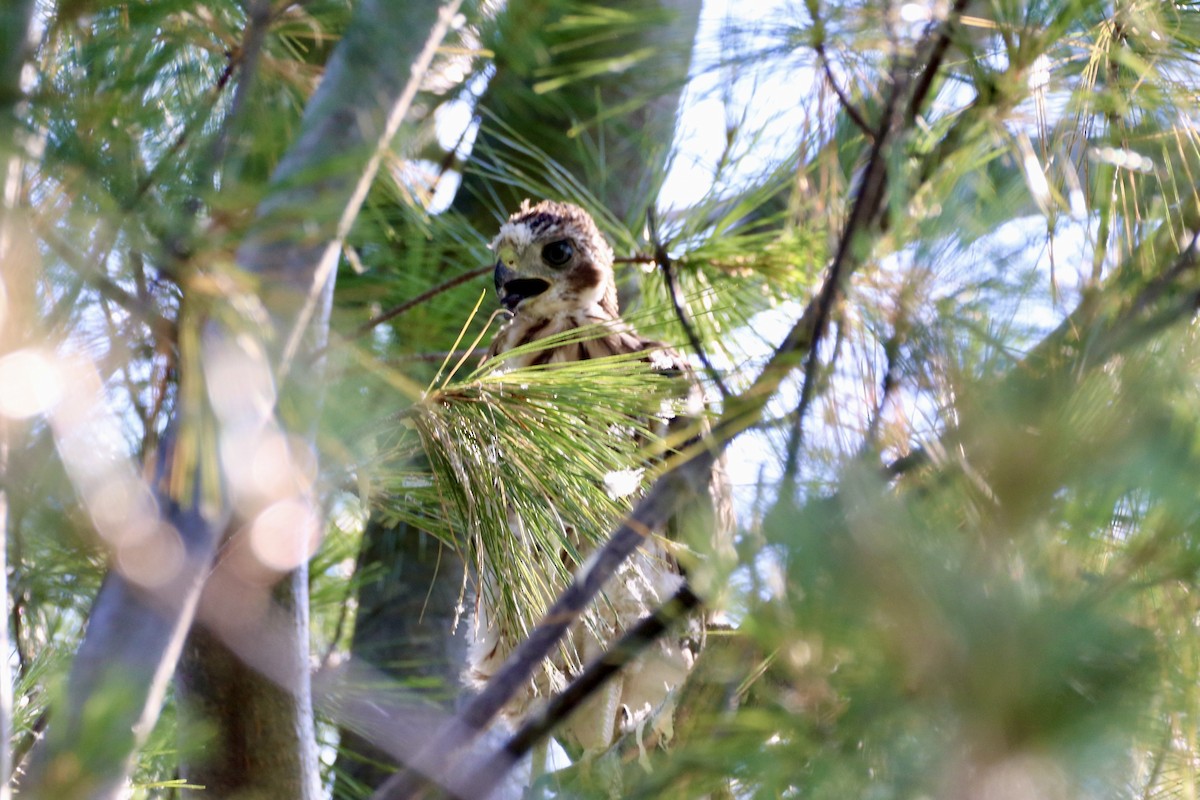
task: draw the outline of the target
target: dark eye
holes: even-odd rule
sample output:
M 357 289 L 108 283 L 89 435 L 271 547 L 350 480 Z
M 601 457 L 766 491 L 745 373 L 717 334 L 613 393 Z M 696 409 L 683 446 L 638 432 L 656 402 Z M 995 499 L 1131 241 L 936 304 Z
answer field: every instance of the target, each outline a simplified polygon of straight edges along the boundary
M 570 242 L 566 240 L 559 240 L 550 243 L 544 246 L 541 253 L 543 260 L 552 267 L 560 267 L 566 264 L 571 258 L 573 254 L 573 248 Z

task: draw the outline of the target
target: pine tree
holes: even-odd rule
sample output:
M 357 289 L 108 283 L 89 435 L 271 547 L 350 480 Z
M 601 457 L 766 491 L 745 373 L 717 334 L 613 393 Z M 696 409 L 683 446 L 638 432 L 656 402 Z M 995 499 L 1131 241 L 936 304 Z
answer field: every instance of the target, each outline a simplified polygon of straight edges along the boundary
M 447 672 L 403 623 L 377 629 L 394 670 L 368 668 L 366 606 L 398 551 L 444 553 L 442 565 L 404 576 L 405 615 L 427 613 L 439 638 L 473 584 L 449 554 L 475 566 L 481 541 L 503 541 L 507 505 L 545 514 L 544 472 L 555 480 L 556 503 L 588 510 L 581 522 L 621 547 L 633 541 L 623 515 L 648 523 L 688 500 L 688 477 L 726 448 L 737 479 L 739 565 L 727 585 L 728 631 L 715 631 L 681 698 L 671 746 L 641 750 L 636 731 L 607 760 L 545 776 L 558 796 L 735 797 L 1189 797 L 1197 786 L 1195 454 L 1198 165 L 1194 117 L 1200 20 L 1194 3 L 974 2 L 880 4 L 804 2 L 761 19 L 735 8 L 714 40 L 702 22 L 683 107 L 709 109 L 698 131 L 672 136 L 680 73 L 696 19 L 697 5 L 545 3 L 83 3 L 6 6 L 0 52 L 0 279 L 0 467 L 14 692 L 11 750 L 24 794 L 61 797 L 204 795 L 269 797 L 398 796 L 421 779 L 348 769 L 350 730 L 396 762 L 455 766 L 436 780 L 483 791 L 511 766 L 490 740 L 454 758 L 503 701 L 502 688 L 468 703 L 455 720 L 405 704 L 426 687 L 410 677 Z M 614 458 L 646 460 L 604 437 L 607 421 L 641 412 L 638 372 L 625 362 L 503 376 L 476 368 L 475 350 L 489 338 L 488 243 L 497 221 L 525 196 L 577 201 L 595 216 L 622 261 L 622 303 L 638 328 L 686 350 L 713 398 L 711 446 L 647 469 L 643 499 L 615 505 L 599 487 Z M 682 201 L 661 194 L 668 175 L 703 133 L 724 141 L 707 184 Z M 459 143 L 439 142 L 436 119 L 465 108 L 476 117 Z M 568 429 L 588 428 L 591 450 L 568 465 Z M 514 755 L 546 736 L 541 727 L 508 743 Z M 478 490 L 504 479 L 505 499 Z

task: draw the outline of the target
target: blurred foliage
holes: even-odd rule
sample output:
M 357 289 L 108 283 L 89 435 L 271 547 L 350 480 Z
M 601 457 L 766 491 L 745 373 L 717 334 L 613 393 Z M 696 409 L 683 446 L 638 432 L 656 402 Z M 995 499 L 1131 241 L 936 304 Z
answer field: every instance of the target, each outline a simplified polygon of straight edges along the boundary
M 1200 451 L 1195 256 L 1200 165 L 1196 120 L 1200 8 L 1193 2 L 969 2 L 916 123 L 888 137 L 885 221 L 856 239 L 857 269 L 838 302 L 812 368 L 782 384 L 763 421 L 732 445 L 742 557 L 728 612 L 737 632 L 712 638 L 672 750 L 563 774 L 563 796 L 694 797 L 724 789 L 739 797 L 1194 797 L 1200 782 L 1197 455 Z M 372 320 L 446 281 L 487 266 L 496 225 L 524 196 L 570 200 L 587 206 L 616 249 L 624 307 L 638 329 L 681 348 L 687 341 L 655 255 L 670 256 L 691 323 L 734 391 L 744 388 L 818 287 L 842 237 L 895 80 L 918 73 L 942 4 L 784 4 L 762 19 L 736 8 L 725 21 L 703 17 L 678 127 L 641 113 L 653 102 L 678 102 L 683 77 L 658 64 L 686 65 L 695 19 L 674 29 L 670 4 L 468 3 L 342 251 L 329 350 L 326 413 L 319 435 L 327 534 L 310 567 L 314 660 L 335 665 L 348 653 L 358 590 L 389 567 L 357 561 L 369 513 L 427 530 L 480 562 L 513 566 L 505 606 L 524 629 L 553 590 L 509 545 L 507 510 L 548 532 L 554 507 L 575 507 L 586 539 L 599 540 L 628 505 L 605 493 L 603 478 L 646 457 L 627 434 L 668 388 L 629 358 L 504 374 L 475 368 L 495 325 L 487 275 L 464 281 L 379 324 Z M 19 113 L 28 270 L 2 268 L 11 314 L 31 321 L 20 344 L 84 357 L 97 372 L 126 453 L 148 468 L 189 369 L 184 348 L 236 281 L 230 259 L 353 8 L 348 2 L 274 3 L 260 22 L 240 2 L 69 2 L 39 7 L 38 41 Z M 26 754 L 77 648 L 107 558 L 45 419 L 7 425 L 5 474 L 16 755 Z M 204 745 L 205 730 L 180 732 L 169 709 L 135 764 L 135 796 L 167 796 L 182 752 Z M 689 152 L 716 137 L 719 153 L 696 167 Z M 699 182 L 685 197 L 667 179 L 672 168 Z M 320 729 L 331 753 L 338 736 L 333 719 Z M 812 400 L 797 424 L 803 380 Z M 360 797 L 373 787 L 337 784 Z

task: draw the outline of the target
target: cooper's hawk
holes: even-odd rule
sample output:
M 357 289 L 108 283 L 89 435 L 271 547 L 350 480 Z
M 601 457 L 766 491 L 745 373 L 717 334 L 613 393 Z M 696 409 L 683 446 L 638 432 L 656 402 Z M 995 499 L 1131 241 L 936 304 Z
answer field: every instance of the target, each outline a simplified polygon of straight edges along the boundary
M 691 376 L 680 354 L 661 344 L 643 338 L 620 318 L 613 269 L 613 251 L 587 213 L 576 205 L 547 201 L 532 206 L 526 201 L 501 228 L 491 246 L 496 255 L 495 282 L 500 302 L 511 314 L 493 340 L 488 358 L 494 358 L 520 346 L 587 326 L 602 325 L 597 335 L 582 337 L 505 360 L 504 369 L 583 360 L 628 353 L 645 353 L 650 378 Z M 684 582 L 670 542 L 658 535 L 650 537 L 607 585 L 604 594 L 569 632 L 566 653 L 547 661 L 532 682 L 511 702 L 504 715 L 516 722 L 547 697 L 565 687 L 579 666 L 604 652 L 624 631 L 668 599 Z M 671 690 L 686 679 L 703 636 L 702 621 L 691 620 L 691 629 L 661 638 L 642 656 L 576 712 L 556 735 L 567 744 L 595 754 L 607 748 L 624 732 L 638 728 L 643 736 L 670 734 L 672 707 Z M 480 603 L 466 677 L 468 684 L 481 689 L 519 642 L 494 604 L 498 565 L 483 564 Z M 576 571 L 587 561 L 591 546 L 574 538 L 568 509 L 558 511 L 577 557 L 565 548 L 556 555 Z M 700 417 L 703 394 L 693 380 L 689 383 L 681 416 Z M 509 528 L 518 539 L 528 539 L 520 521 L 510 513 Z M 556 557 L 530 548 L 530 560 Z M 557 589 L 565 588 L 563 578 L 547 581 Z M 701 515 L 711 526 L 719 514 Z M 691 505 L 712 504 L 711 496 Z

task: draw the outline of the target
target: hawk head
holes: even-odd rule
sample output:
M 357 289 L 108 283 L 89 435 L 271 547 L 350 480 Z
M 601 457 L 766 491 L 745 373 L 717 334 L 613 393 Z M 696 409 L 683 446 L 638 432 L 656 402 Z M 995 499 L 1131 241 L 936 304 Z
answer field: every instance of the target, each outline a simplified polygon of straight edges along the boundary
M 551 317 L 559 314 L 599 309 L 610 319 L 618 316 L 616 289 L 612 270 L 613 252 L 587 212 L 573 204 L 545 201 L 531 206 L 527 199 L 501 228 L 490 247 L 498 258 L 495 268 L 495 285 L 501 304 L 514 314 Z

